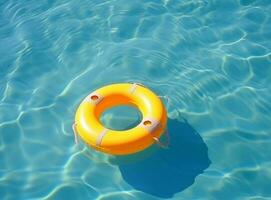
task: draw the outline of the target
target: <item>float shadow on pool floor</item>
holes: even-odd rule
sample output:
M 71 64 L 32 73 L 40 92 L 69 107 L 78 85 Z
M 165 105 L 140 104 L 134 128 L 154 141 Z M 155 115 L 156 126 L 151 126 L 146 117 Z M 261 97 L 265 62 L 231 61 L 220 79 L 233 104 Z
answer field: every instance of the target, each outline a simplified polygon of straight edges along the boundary
M 208 150 L 206 145 L 199 134 L 186 121 L 182 122 L 169 119 L 168 124 L 168 128 L 170 135 L 170 147 L 167 149 L 163 149 L 155 147 L 149 148 L 150 149 L 136 155 L 114 158 L 111 162 L 118 165 L 121 173 L 124 180 L 134 188 L 143 192 L 156 196 L 164 198 L 170 198 L 176 193 L 182 191 L 191 185 L 192 185 L 197 175 L 201 174 L 210 165 L 210 161 L 208 157 Z

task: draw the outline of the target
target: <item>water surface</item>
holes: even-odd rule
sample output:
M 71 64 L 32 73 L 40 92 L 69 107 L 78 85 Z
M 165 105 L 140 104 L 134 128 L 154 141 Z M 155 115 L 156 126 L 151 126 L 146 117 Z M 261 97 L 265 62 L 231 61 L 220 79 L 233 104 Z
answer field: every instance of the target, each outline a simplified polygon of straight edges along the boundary
M 269 0 L 183 0 L 179 1 L 167 0 L 162 1 L 86 0 L 32 1 L 0 0 L 0 199 L 6 200 L 35 199 L 78 199 L 121 200 L 140 199 L 153 200 L 169 198 L 174 200 L 189 199 L 247 199 L 254 200 L 271 199 L 271 117 L 271 4 Z M 168 111 L 171 146 L 168 150 L 155 149 L 140 156 L 126 160 L 118 159 L 87 149 L 83 144 L 75 145 L 71 127 L 76 109 L 81 100 L 90 92 L 102 86 L 117 82 L 141 82 L 160 95 L 169 97 L 169 101 L 165 101 Z

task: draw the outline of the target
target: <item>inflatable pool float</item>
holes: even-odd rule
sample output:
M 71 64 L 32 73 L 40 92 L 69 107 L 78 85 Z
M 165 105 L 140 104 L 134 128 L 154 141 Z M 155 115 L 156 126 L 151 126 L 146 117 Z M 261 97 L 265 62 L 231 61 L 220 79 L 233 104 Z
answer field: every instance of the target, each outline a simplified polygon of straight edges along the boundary
M 150 90 L 141 84 L 121 83 L 108 85 L 98 89 L 87 96 L 80 104 L 76 112 L 74 126 L 73 126 L 75 133 L 79 135 L 85 143 L 97 150 L 107 153 L 117 155 L 122 155 L 134 153 L 141 151 L 148 147 L 155 142 L 159 143 L 159 139 L 166 129 L 167 121 L 167 115 L 166 110 L 160 98 Z M 134 106 L 142 113 L 142 121 L 136 126 L 130 129 L 121 131 L 113 130 L 104 127 L 100 121 L 101 114 L 107 109 L 118 105 L 129 105 Z

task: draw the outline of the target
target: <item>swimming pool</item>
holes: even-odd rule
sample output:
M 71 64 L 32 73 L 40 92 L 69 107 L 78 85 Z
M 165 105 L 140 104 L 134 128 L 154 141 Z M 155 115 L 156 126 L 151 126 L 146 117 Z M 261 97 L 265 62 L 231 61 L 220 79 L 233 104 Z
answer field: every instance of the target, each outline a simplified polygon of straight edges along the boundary
M 146 200 L 169 199 L 179 200 L 184 199 L 271 199 L 271 117 L 271 4 L 269 0 L 188 0 L 176 1 L 170 0 L 158 1 L 91 0 L 28 1 L 2 0 L 0 6 L 0 199 L 6 200 L 33 199 L 75 199 L 125 200 L 142 199 Z M 73 122 L 74 113 L 79 103 L 89 92 L 107 84 L 117 82 L 141 82 L 162 96 L 167 96 L 169 100 L 165 101 L 168 111 L 171 144 L 169 149 L 161 149 L 154 147 L 142 154 L 119 158 L 109 156 L 86 148 L 82 143 L 75 145 L 71 126 Z M 131 124 L 132 115 L 126 122 Z M 106 121 L 112 122 L 109 116 Z

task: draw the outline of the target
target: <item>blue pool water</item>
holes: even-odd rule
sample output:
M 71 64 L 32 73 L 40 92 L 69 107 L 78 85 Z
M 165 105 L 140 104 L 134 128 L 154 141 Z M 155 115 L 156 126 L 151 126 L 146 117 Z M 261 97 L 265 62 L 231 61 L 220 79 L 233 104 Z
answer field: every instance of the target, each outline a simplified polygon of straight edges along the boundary
M 91 199 L 108 200 L 146 200 L 169 199 L 177 200 L 198 199 L 229 199 L 270 200 L 271 196 L 271 9 L 271 0 L 152 0 L 148 1 L 140 0 L 129 1 L 121 0 L 66 0 L 52 1 L 0 0 L 0 200 L 64 199 L 79 200 Z M 167 96 L 169 100 L 164 99 L 168 112 L 168 127 L 170 134 L 171 144 L 169 149 L 161 149 L 155 146 L 142 153 L 126 157 L 112 157 L 89 149 L 81 143 L 75 145 L 71 126 L 73 122 L 74 113 L 79 103 L 89 92 L 107 84 L 117 82 L 141 82 L 161 96 Z M 118 126 L 124 123 L 130 124 L 136 119 L 134 114 L 124 113 L 117 118 L 109 114 L 104 116 L 105 123 Z

